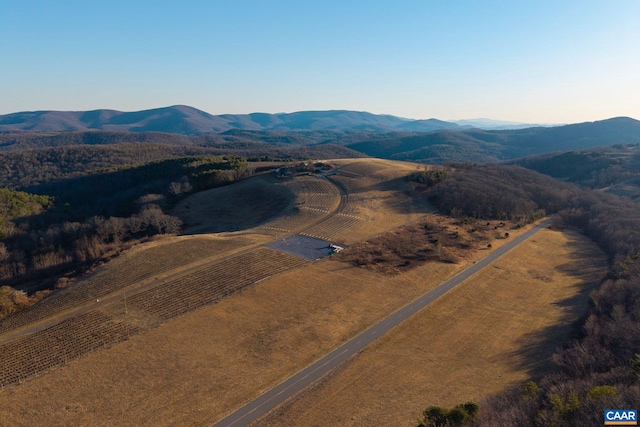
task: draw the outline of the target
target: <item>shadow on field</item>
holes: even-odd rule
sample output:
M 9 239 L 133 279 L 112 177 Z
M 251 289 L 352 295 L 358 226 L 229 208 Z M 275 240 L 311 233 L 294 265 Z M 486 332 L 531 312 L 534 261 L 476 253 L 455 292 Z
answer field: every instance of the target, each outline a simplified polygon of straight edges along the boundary
M 281 182 L 269 177 L 256 177 L 227 186 L 197 193 L 180 202 L 171 214 L 179 217 L 184 223 L 183 234 L 198 234 L 239 231 L 256 227 L 269 222 L 293 207 L 297 198 L 296 194 L 289 188 Z
M 579 335 L 588 309 L 588 303 L 591 292 L 599 286 L 607 267 L 606 258 L 596 247 L 574 240 L 567 244 L 575 251 L 571 256 L 571 261 L 557 266 L 553 268 L 559 273 L 579 280 L 577 293 L 571 297 L 556 301 L 551 304 L 564 308 L 563 316 L 557 324 L 542 329 L 525 335 L 517 341 L 516 349 L 511 352 L 510 357 L 519 361 L 516 365 L 516 369 L 525 371 L 535 381 L 553 369 L 551 356 L 570 339 Z

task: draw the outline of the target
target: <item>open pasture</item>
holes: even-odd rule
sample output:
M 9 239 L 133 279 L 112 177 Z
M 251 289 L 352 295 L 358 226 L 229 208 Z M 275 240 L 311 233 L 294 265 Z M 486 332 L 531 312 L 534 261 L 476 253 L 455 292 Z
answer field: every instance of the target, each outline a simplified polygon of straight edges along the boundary
M 385 163 L 378 163 L 371 161 L 354 161 L 344 166 L 339 170 L 342 172 L 346 172 L 346 175 L 350 175 L 353 177 L 373 176 L 377 171 L 383 170 L 389 168 L 390 165 Z
M 545 367 L 556 348 L 561 344 L 586 306 L 589 293 L 597 285 L 607 268 L 606 256 L 590 241 L 577 233 L 543 230 L 528 241 L 511 251 L 366 349 L 352 362 L 292 403 L 257 425 L 263 426 L 320 425 L 362 426 L 373 425 L 412 426 L 425 408 L 434 405 L 450 407 L 468 401 L 478 402 L 503 389 L 519 384 Z

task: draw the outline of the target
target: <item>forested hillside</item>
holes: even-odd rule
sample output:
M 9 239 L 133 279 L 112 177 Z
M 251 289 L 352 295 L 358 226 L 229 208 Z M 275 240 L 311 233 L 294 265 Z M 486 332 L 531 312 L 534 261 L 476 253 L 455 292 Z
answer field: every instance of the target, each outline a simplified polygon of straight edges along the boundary
M 640 139 L 640 121 L 628 118 L 616 118 L 602 121 L 547 128 L 530 128 L 517 130 L 495 131 L 487 131 L 475 129 L 460 131 L 442 131 L 424 134 L 399 135 L 395 134 L 347 144 L 349 148 L 373 156 L 401 160 L 422 161 L 432 163 L 444 163 L 452 161 L 462 161 L 485 162 L 511 159 L 540 153 L 575 150 L 612 145 L 621 143 L 636 144 Z
M 602 188 L 632 180 L 635 184 L 640 184 L 640 143 L 630 145 L 622 144 L 607 148 L 566 152 L 566 153 L 538 155 L 516 160 L 513 163 L 562 180 L 573 182 L 585 187 L 594 188 Z
M 220 133 L 234 129 L 245 130 L 271 130 L 294 131 L 317 130 L 359 131 L 387 132 L 392 131 L 415 131 L 426 132 L 443 129 L 459 129 L 464 128 L 454 123 L 434 119 L 422 120 L 406 119 L 389 115 L 379 115 L 366 112 L 341 110 L 317 111 L 306 111 L 271 114 L 265 113 L 213 115 L 189 106 L 179 105 L 161 108 L 130 112 L 124 112 L 112 110 L 72 111 L 43 111 L 21 112 L 0 116 L 0 132 L 15 131 L 57 131 L 98 130 L 128 132 L 162 132 L 189 135 L 212 133 Z
M 456 217 L 467 217 L 483 219 L 506 219 L 517 220 L 524 224 L 547 215 L 553 214 L 566 207 L 570 199 L 576 196 L 578 188 L 573 185 L 559 182 L 551 178 L 521 167 L 511 166 L 461 164 L 455 166 L 455 172 L 448 174 L 448 178 L 434 187 L 430 193 L 432 200 L 441 212 Z
M 54 181 L 59 179 L 79 176 L 153 162 L 183 155 L 195 154 L 183 147 L 160 144 L 142 143 L 138 144 L 124 143 L 115 145 L 88 145 L 49 147 L 38 149 L 0 151 L 0 187 L 16 189 Z
M 19 189 L 60 179 L 104 172 L 129 166 L 139 166 L 150 162 L 193 155 L 240 156 L 253 161 L 276 159 L 284 161 L 291 161 L 312 158 L 337 158 L 360 157 L 359 153 L 331 144 L 307 146 L 274 146 L 266 144 L 232 144 L 234 148 L 224 148 L 223 144 L 179 145 L 139 142 L 141 143 L 129 143 L 86 145 L 68 145 L 17 150 L 0 150 L 0 187 Z
M 8 285 L 31 292 L 65 283 L 66 279 L 89 267 L 96 261 L 113 255 L 134 243 L 159 234 L 180 232 L 181 220 L 164 213 L 185 194 L 227 184 L 251 175 L 252 171 L 246 159 L 241 157 L 189 156 L 150 162 L 140 166 L 113 165 L 119 158 L 102 159 L 103 153 L 89 149 L 88 153 L 95 162 L 93 166 L 105 163 L 111 166 L 108 171 L 92 171 L 82 168 L 82 161 L 69 155 L 66 161 L 56 162 L 56 167 L 51 169 L 51 175 L 41 174 L 42 182 L 34 182 L 20 191 L 0 188 L 0 286 Z M 122 146 L 126 150 L 121 153 L 124 159 L 132 160 L 132 152 Z M 164 152 L 160 150 L 154 154 L 161 157 Z M 77 154 L 88 154 L 83 151 L 71 152 Z M 34 157 L 44 164 L 43 158 Z
M 640 140 L 640 121 L 629 118 L 616 118 L 602 121 L 546 128 L 540 127 L 512 130 L 485 130 L 442 127 L 435 121 L 401 121 L 396 126 L 382 130 L 368 125 L 371 114 L 350 112 L 303 112 L 287 115 L 290 124 L 297 123 L 293 128 L 276 124 L 270 115 L 248 115 L 265 126 L 240 126 L 245 118 L 237 122 L 238 127 L 231 127 L 226 130 L 188 136 L 180 134 L 153 132 L 151 128 L 141 128 L 134 132 L 120 132 L 117 128 L 106 131 L 48 132 L 20 132 L 0 133 L 0 150 L 67 145 L 87 145 L 125 143 L 153 143 L 205 148 L 208 154 L 233 154 L 247 156 L 296 156 L 300 150 L 327 158 L 349 157 L 365 155 L 391 159 L 438 163 L 473 161 L 478 162 L 492 162 L 523 157 L 535 154 L 610 146 L 617 144 L 637 144 Z M 389 116 L 375 116 L 378 122 L 393 121 Z M 346 127 L 335 123 L 353 123 Z M 358 120 L 364 120 L 361 125 L 355 124 Z
M 0 153 L 31 148 L 88 145 L 152 144 L 182 147 L 186 150 L 199 150 L 198 154 L 235 154 L 249 157 L 256 156 L 299 157 L 300 152 L 316 153 L 318 157 L 331 157 L 338 158 L 361 157 L 365 155 L 344 147 L 339 141 L 346 138 L 350 141 L 359 141 L 372 134 L 366 132 L 351 134 L 329 131 L 295 132 L 232 130 L 221 134 L 212 134 L 192 136 L 153 132 L 138 133 L 95 131 L 73 132 L 20 132 L 0 133 Z
M 439 207 L 456 216 L 479 218 L 503 218 L 534 219 L 544 213 L 558 212 L 554 226 L 558 228 L 570 227 L 579 230 L 595 241 L 610 258 L 610 273 L 591 297 L 591 305 L 565 346 L 554 355 L 552 371 L 480 404 L 480 411 L 470 404 L 450 409 L 430 406 L 424 412 L 421 426 L 449 425 L 570 426 L 598 425 L 602 423 L 603 410 L 607 408 L 635 408 L 640 399 L 640 205 L 633 201 L 599 191 L 581 189 L 517 167 L 467 165 L 458 169 L 428 191 Z

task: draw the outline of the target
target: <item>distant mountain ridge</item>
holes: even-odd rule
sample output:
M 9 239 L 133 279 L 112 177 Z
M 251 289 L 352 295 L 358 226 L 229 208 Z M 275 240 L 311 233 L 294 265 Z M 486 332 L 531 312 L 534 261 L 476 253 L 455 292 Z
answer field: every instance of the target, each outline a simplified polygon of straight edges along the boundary
M 392 159 L 437 163 L 456 161 L 493 162 L 550 152 L 580 150 L 623 143 L 636 144 L 640 142 L 640 121 L 625 117 L 553 127 L 530 127 L 522 129 L 490 130 L 462 126 L 434 119 L 414 120 L 387 115 L 379 115 L 363 112 L 340 110 L 269 114 L 265 113 L 212 115 L 186 105 L 133 112 L 121 112 L 113 110 L 97 110 L 81 112 L 42 111 L 17 113 L 0 116 L 0 149 L 9 149 L 80 144 L 112 144 L 120 142 L 162 142 L 174 145 L 204 145 L 227 149 L 250 148 L 263 152 L 267 146 L 289 147 L 331 144 L 370 156 Z
M 88 111 L 48 111 L 20 112 L 0 116 L 0 132 L 23 131 L 78 131 L 97 130 L 123 132 L 160 132 L 191 135 L 211 133 L 221 133 L 232 130 L 246 130 L 261 131 L 268 130 L 291 131 L 314 130 L 385 132 L 399 131 L 404 132 L 429 132 L 446 129 L 461 130 L 466 128 L 454 123 L 434 119 L 420 120 L 411 120 L 389 115 L 377 115 L 372 113 L 343 110 L 311 111 L 271 114 L 265 113 L 212 115 L 192 107 L 179 105 L 169 107 L 131 112 L 123 112 L 105 109 Z
M 477 118 L 479 119 L 453 120 L 449 122 L 455 123 L 461 126 L 477 128 L 487 130 L 508 130 L 521 129 L 535 127 L 554 127 L 561 126 L 561 124 L 537 123 L 526 123 L 500 120 L 496 120 L 485 118 Z
M 436 163 L 451 161 L 493 162 L 541 153 L 578 150 L 610 146 L 621 143 L 634 144 L 640 143 L 640 121 L 626 117 L 620 117 L 605 120 L 554 127 L 536 127 L 512 130 L 493 130 L 471 129 L 459 131 L 446 130 L 423 134 L 385 135 L 344 144 L 349 148 L 376 157 L 400 160 L 422 161 Z

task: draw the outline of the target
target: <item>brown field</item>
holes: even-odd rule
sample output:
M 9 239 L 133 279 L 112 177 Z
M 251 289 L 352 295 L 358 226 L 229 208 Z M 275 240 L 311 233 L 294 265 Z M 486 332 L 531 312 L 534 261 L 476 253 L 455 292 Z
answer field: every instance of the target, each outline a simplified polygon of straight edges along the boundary
M 161 240 L 152 242 L 135 247 L 110 262 L 100 270 L 64 289 L 60 290 L 37 304 L 0 321 L 0 334 L 9 331 L 86 304 L 149 279 L 161 277 L 166 272 L 251 243 L 250 239 L 223 239 L 212 237 L 197 237 L 196 236 Z
M 362 352 L 359 357 L 297 400 L 258 425 L 268 426 L 316 425 L 365 426 L 376 425 L 413 426 L 423 410 L 430 405 L 451 406 L 468 401 L 478 401 L 508 387 L 520 384 L 544 368 L 554 350 L 561 345 L 572 324 L 585 309 L 589 293 L 606 271 L 606 258 L 593 244 L 581 235 L 544 230 L 433 304 Z
M 269 176 L 265 175 L 242 181 L 228 186 L 200 192 L 189 197 L 178 204 L 171 214 L 182 219 L 185 225 L 184 233 L 210 233 L 239 230 L 254 227 L 277 216 L 288 208 L 296 198 L 295 193 L 285 185 Z M 251 208 L 260 205 L 259 209 Z
M 411 184 L 402 178 L 416 169 L 414 164 L 367 159 L 331 162 L 344 169 L 357 193 L 343 192 L 329 180 L 310 176 L 280 180 L 264 176 L 189 197 L 179 205 L 193 232 L 224 228 L 224 238 L 201 236 L 177 237 L 174 244 L 133 250 L 94 274 L 96 278 L 113 275 L 116 290 L 127 288 L 126 312 L 123 297 L 44 331 L 6 343 L 6 363 L 35 377 L 0 389 L 0 425 L 209 425 L 240 405 L 247 402 L 488 253 L 484 240 L 469 247 L 457 264 L 426 259 L 400 274 L 386 275 L 342 261 L 336 255 L 313 263 L 260 246 L 292 231 L 321 236 L 349 244 L 389 237 L 389 229 L 402 241 L 401 230 L 408 224 L 423 225 L 432 208 L 425 200 L 411 197 Z M 523 266 L 516 268 L 523 255 L 504 257 L 495 265 L 505 265 L 522 284 L 516 294 L 506 285 L 466 285 L 437 302 L 430 326 L 435 333 L 446 327 L 453 328 L 450 303 L 468 306 L 456 331 L 467 340 L 455 340 L 452 347 L 444 337 L 436 342 L 438 351 L 460 357 L 482 348 L 485 341 L 478 341 L 465 327 L 474 324 L 488 330 L 497 324 L 508 329 L 513 348 L 531 351 L 529 334 L 541 333 L 543 325 L 564 324 L 572 318 L 574 302 L 558 305 L 550 304 L 577 295 L 587 279 L 571 267 L 583 261 L 599 268 L 601 256 L 577 236 L 544 231 L 534 238 L 542 253 L 557 250 L 552 263 L 531 256 Z M 534 365 L 519 364 L 519 355 L 497 357 L 495 371 L 504 377 L 489 383 L 488 393 L 525 377 Z M 530 306 L 542 319 L 538 322 L 526 322 L 529 329 L 507 322 L 521 312 L 496 306 L 494 312 L 484 313 L 476 301 L 490 301 L 497 292 L 509 307 Z M 411 423 L 425 405 L 457 403 L 448 393 L 456 390 L 441 383 L 442 388 L 430 390 L 435 401 L 407 401 Z M 361 363 L 393 337 L 398 337 L 396 347 L 410 353 L 414 342 L 396 331 L 365 351 L 353 364 Z M 398 383 L 384 380 L 392 390 L 400 390 L 388 410 L 397 412 L 406 374 L 391 363 L 389 369 L 398 373 Z M 387 411 L 372 392 L 358 416 L 363 417 Z M 528 286 L 530 280 L 546 289 L 545 298 L 536 301 Z M 275 419 L 290 419 L 297 426 L 296 403 Z M 263 190 L 265 195 L 277 194 L 278 203 L 254 204 Z M 224 216 L 219 206 L 234 212 L 234 218 L 221 225 L 215 221 Z M 550 331 L 549 342 L 554 342 L 567 331 L 561 327 Z M 23 348 L 45 368 L 33 371 Z M 411 369 L 409 377 L 431 379 L 420 369 Z M 327 381 L 327 387 L 349 372 L 348 367 Z M 376 356 L 368 363 L 379 367 L 378 358 L 385 361 L 386 353 Z M 72 334 L 78 321 L 83 325 L 82 334 Z M 477 390 L 478 378 L 463 390 Z M 492 240 L 494 250 L 508 240 Z M 336 414 L 349 412 L 348 400 Z M 475 289 L 465 300 L 452 299 Z M 319 387 L 303 397 L 303 401 L 324 388 Z M 459 354 L 457 343 L 464 343 L 464 355 Z M 508 230 L 513 237 L 527 230 Z M 442 219 L 442 227 L 456 226 Z M 323 397 L 317 396 L 318 406 L 323 407 Z M 576 308 L 584 300 L 576 298 Z

